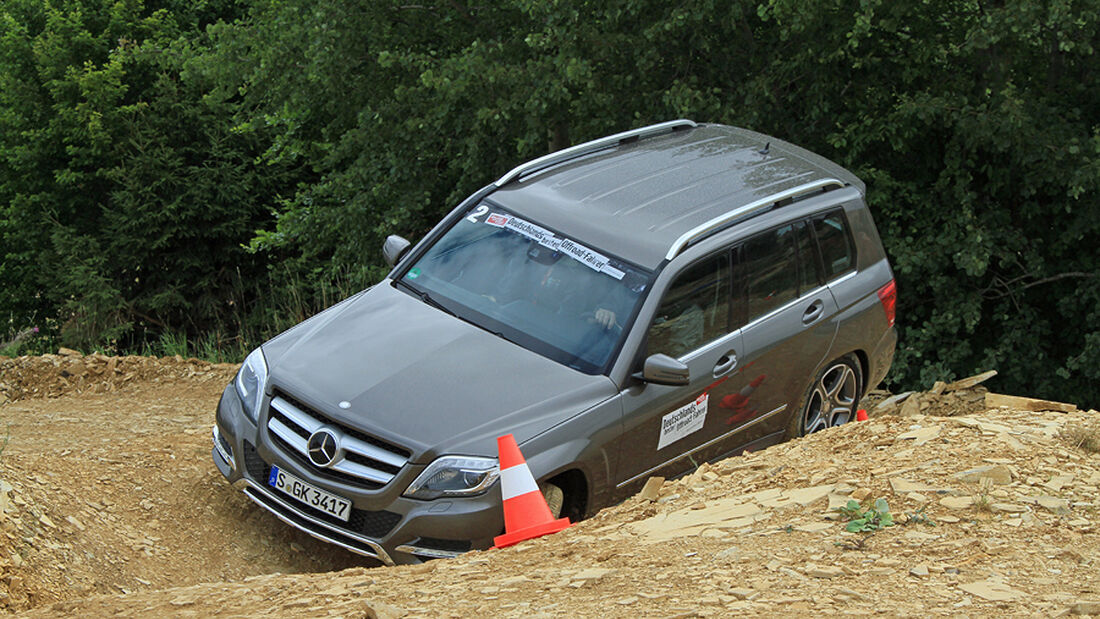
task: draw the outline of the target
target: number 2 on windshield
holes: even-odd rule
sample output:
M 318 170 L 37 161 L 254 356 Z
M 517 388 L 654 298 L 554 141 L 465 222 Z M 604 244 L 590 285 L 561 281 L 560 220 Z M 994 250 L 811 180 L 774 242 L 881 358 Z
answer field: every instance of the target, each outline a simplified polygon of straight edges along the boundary
M 489 212 L 489 207 L 485 205 L 479 205 L 466 219 L 472 223 L 479 223 L 478 218 L 484 215 Z

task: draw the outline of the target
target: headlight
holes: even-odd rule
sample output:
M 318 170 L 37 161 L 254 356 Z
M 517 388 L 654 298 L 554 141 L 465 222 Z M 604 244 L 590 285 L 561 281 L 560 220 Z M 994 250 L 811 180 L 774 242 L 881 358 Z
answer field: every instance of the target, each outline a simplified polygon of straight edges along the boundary
M 234 381 L 237 393 L 240 397 L 245 414 L 251 419 L 253 423 L 258 423 L 258 418 L 264 386 L 267 378 L 267 369 L 266 362 L 261 349 L 257 348 L 246 357 Z
M 412 482 L 404 493 L 405 497 L 427 500 L 443 497 L 456 497 L 477 495 L 485 492 L 499 477 L 499 467 L 496 459 L 490 458 L 459 456 L 444 456 L 435 460 Z

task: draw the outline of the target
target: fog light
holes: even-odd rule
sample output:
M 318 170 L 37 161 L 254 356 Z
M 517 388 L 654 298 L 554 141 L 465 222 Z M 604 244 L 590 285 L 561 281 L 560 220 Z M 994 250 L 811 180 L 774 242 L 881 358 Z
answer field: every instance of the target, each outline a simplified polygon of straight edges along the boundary
M 218 426 L 214 424 L 212 431 L 214 445 L 216 450 L 225 462 L 229 464 L 231 468 L 235 469 L 235 465 L 232 454 L 232 449 L 227 441 L 220 433 Z

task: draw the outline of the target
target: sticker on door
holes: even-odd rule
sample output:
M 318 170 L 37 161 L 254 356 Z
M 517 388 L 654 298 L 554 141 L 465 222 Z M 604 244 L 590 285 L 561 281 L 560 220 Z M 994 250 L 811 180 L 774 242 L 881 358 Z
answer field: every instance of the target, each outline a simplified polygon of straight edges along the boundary
M 661 424 L 661 430 L 658 445 L 659 450 L 701 429 L 704 424 L 708 406 L 709 394 L 705 392 L 694 401 L 662 417 Z

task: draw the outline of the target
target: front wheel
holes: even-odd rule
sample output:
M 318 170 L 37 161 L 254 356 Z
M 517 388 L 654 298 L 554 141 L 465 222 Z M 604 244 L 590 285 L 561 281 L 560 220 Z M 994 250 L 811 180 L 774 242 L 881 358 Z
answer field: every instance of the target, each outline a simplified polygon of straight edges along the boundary
M 812 384 L 804 399 L 800 410 L 792 418 L 788 428 L 788 437 L 802 436 L 831 427 L 841 425 L 854 418 L 863 385 L 862 371 L 858 361 L 852 355 L 847 355 L 828 364 Z
M 564 492 L 562 488 L 554 483 L 545 482 L 539 486 L 541 491 L 553 518 L 556 519 L 560 518 L 564 504 Z

